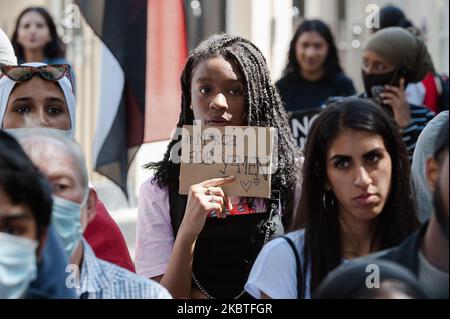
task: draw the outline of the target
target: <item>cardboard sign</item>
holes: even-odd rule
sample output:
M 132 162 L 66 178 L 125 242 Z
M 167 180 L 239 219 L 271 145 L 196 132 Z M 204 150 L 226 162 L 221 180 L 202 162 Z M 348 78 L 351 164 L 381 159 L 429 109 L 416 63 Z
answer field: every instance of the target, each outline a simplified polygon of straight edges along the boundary
M 273 165 L 273 158 L 277 159 L 277 154 L 274 154 L 274 147 L 275 129 L 264 127 L 245 127 L 241 126 L 211 127 L 196 126 L 184 126 L 182 131 L 181 150 L 180 180 L 179 194 L 188 194 L 190 186 L 211 179 L 219 177 L 236 176 L 234 182 L 221 186 L 225 194 L 233 196 L 269 198 L 271 193 L 271 176 L 274 170 Z
M 306 142 L 306 138 L 311 126 L 313 122 L 318 116 L 322 110 L 321 108 L 315 108 L 309 109 L 303 111 L 295 112 L 291 113 L 290 118 L 291 129 L 299 147 L 303 150 Z

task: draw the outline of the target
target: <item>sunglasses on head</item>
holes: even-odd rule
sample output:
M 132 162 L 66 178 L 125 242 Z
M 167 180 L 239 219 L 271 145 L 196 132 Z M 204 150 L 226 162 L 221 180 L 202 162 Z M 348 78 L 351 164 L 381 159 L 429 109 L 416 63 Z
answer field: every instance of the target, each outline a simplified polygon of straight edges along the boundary
M 29 66 L 24 66 L 20 65 L 18 66 L 4 65 L 0 66 L 0 80 L 3 76 L 7 76 L 10 79 L 16 82 L 21 83 L 25 82 L 32 78 L 35 73 L 39 74 L 43 79 L 51 81 L 57 81 L 61 79 L 66 75 L 70 81 L 73 90 L 73 82 L 70 73 L 70 66 L 67 64 L 54 64 L 52 65 L 45 65 L 37 67 Z

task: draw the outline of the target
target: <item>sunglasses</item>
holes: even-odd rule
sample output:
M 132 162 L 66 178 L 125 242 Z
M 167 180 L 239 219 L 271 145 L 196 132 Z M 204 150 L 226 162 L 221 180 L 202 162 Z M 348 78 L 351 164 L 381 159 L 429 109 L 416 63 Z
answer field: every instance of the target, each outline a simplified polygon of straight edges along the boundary
M 61 79 L 66 75 L 70 81 L 72 87 L 72 91 L 74 90 L 73 83 L 70 72 L 70 66 L 67 64 L 54 64 L 52 65 L 46 65 L 37 67 L 27 66 L 21 66 L 1 65 L 0 68 L 1 73 L 0 76 L 0 80 L 3 76 L 7 76 L 10 79 L 16 82 L 21 83 L 25 82 L 32 78 L 35 73 L 38 73 L 43 79 L 51 81 L 57 81 Z

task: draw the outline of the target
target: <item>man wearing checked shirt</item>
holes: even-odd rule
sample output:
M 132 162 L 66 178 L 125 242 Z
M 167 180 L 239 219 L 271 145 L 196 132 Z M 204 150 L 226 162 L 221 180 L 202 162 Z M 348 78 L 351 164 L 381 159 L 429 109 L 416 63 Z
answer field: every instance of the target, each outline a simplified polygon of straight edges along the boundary
M 52 221 L 63 242 L 71 264 L 68 268 L 67 285 L 76 290 L 77 296 L 81 299 L 137 299 L 144 298 L 167 299 L 171 297 L 167 290 L 158 283 L 149 279 L 137 275 L 127 270 L 97 258 L 89 245 L 81 235 L 89 223 L 95 217 L 97 195 L 88 185 L 88 175 L 83 154 L 79 145 L 75 142 L 48 130 L 38 129 L 21 137 L 20 141 L 24 149 L 34 163 L 50 181 L 53 187 L 54 204 Z

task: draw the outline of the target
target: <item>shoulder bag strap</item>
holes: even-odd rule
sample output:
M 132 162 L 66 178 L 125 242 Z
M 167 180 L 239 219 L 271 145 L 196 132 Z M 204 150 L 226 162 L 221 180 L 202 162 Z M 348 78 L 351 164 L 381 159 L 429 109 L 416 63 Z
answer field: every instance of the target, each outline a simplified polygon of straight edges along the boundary
M 302 299 L 304 299 L 303 278 L 303 273 L 299 255 L 296 247 L 292 240 L 288 237 L 286 236 L 282 236 L 280 237 L 284 239 L 287 241 L 294 253 L 296 261 L 297 279 L 297 289 L 298 295 L 297 293 L 297 298 Z

